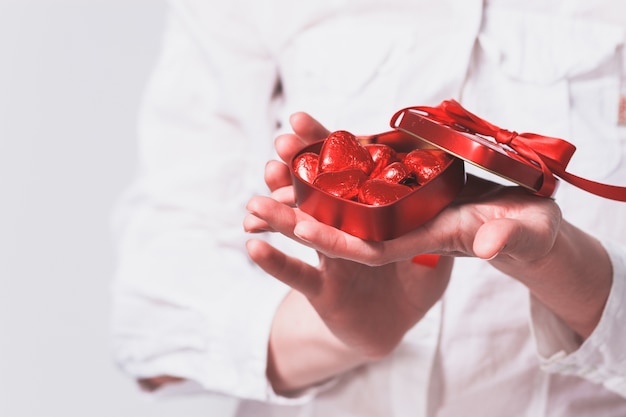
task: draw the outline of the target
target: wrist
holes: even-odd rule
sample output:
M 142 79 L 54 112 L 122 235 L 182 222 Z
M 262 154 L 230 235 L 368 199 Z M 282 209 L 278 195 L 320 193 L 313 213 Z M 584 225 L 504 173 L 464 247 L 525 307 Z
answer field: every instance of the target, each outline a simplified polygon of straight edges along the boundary
M 291 291 L 280 306 L 275 316 L 270 335 L 266 373 L 269 381 L 276 393 L 286 396 L 295 396 L 298 392 L 311 386 L 319 384 L 348 370 L 367 362 L 369 360 L 348 347 L 332 334 L 305 297 L 297 291 Z
M 502 254 L 491 261 L 494 266 L 526 285 L 535 298 L 561 318 L 567 325 L 584 339 L 588 337 L 595 328 L 600 319 L 609 294 L 612 282 L 612 265 L 607 252 L 599 241 L 581 230 L 562 220 L 550 251 L 540 258 L 530 261 L 519 261 Z

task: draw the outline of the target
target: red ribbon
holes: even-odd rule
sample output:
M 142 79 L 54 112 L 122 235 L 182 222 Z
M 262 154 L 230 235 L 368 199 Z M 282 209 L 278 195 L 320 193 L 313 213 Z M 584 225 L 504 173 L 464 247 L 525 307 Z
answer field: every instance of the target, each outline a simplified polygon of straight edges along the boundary
M 574 145 L 562 139 L 530 133 L 519 133 L 501 128 L 475 115 L 464 108 L 455 100 L 446 100 L 436 107 L 421 106 L 404 109 L 394 115 L 391 122 L 393 127 L 400 114 L 407 110 L 416 110 L 425 113 L 425 117 L 442 124 L 471 133 L 491 137 L 499 144 L 508 146 L 524 158 L 537 164 L 543 172 L 543 183 L 535 193 L 540 196 L 549 197 L 553 195 L 556 187 L 556 180 L 555 175 L 583 190 L 609 199 L 626 202 L 626 188 L 612 185 L 603 184 L 582 178 L 567 172 L 566 168 L 576 149 Z

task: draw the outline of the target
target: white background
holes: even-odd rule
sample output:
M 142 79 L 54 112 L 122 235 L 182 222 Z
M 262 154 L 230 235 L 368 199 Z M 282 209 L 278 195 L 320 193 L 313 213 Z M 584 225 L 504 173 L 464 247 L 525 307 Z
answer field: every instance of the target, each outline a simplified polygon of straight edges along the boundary
M 232 404 L 228 399 L 198 397 L 153 403 L 140 396 L 131 382 L 116 369 L 111 359 L 108 344 L 109 289 L 114 263 L 109 224 L 112 205 L 132 177 L 135 161 L 135 124 L 140 95 L 158 50 L 165 9 L 164 0 L 0 0 L 0 417 L 185 417 L 230 415 Z

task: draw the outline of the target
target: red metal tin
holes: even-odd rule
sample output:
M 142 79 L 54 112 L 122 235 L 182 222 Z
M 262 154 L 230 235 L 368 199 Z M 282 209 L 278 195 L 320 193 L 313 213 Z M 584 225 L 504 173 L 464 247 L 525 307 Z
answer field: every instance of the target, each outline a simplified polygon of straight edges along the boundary
M 452 202 L 465 184 L 465 173 L 463 160 L 453 157 L 440 174 L 402 198 L 387 205 L 373 206 L 336 197 L 319 189 L 304 181 L 293 172 L 293 159 L 290 165 L 298 208 L 324 223 L 366 240 L 381 241 L 396 238 L 427 222 Z M 433 148 L 425 142 L 416 138 L 411 134 L 397 130 L 377 135 L 362 138 L 362 142 L 387 144 L 399 152 L 407 152 L 419 148 Z M 319 152 L 324 141 L 319 141 L 302 149 L 294 158 L 305 152 Z
M 460 125 L 457 130 L 447 125 L 441 124 L 425 116 L 416 110 L 406 109 L 394 121 L 394 127 L 399 130 L 461 159 L 535 192 L 539 190 L 544 180 L 544 175 L 540 166 L 520 156 L 510 147 L 497 143 L 489 138 L 476 134 L 464 132 Z

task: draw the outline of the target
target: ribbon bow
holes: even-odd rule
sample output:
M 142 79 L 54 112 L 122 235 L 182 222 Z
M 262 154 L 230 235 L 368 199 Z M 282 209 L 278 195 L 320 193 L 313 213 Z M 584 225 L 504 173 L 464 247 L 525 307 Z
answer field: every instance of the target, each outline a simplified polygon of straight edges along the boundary
M 566 168 L 576 149 L 574 145 L 562 139 L 530 133 L 519 133 L 501 128 L 475 115 L 464 108 L 456 100 L 446 100 L 436 107 L 420 106 L 402 110 L 394 115 L 391 122 L 392 127 L 402 112 L 409 109 L 423 112 L 429 119 L 456 129 L 493 138 L 498 143 L 509 147 L 526 159 L 538 165 L 543 173 L 543 181 L 540 187 L 535 193 L 540 196 L 549 197 L 554 193 L 556 186 L 556 180 L 555 175 L 583 190 L 609 199 L 626 202 L 626 188 L 612 185 L 604 184 L 585 179 L 567 172 Z

